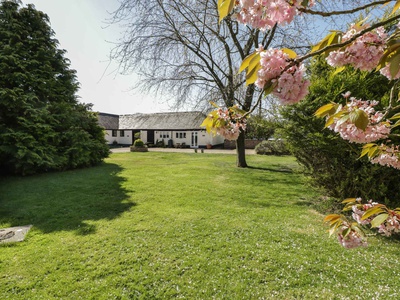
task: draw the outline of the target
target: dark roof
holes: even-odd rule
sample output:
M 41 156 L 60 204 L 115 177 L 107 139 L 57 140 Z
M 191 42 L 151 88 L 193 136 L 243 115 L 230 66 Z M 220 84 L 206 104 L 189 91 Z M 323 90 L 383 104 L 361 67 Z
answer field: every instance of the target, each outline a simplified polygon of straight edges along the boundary
M 120 116 L 111 114 L 103 113 L 98 113 L 98 119 L 99 125 L 103 127 L 107 130 L 119 129 L 119 117 Z
M 170 112 L 168 113 L 140 114 L 121 115 L 119 118 L 119 123 L 120 129 L 148 130 L 185 130 L 202 129 L 200 126 L 207 115 L 201 112 Z

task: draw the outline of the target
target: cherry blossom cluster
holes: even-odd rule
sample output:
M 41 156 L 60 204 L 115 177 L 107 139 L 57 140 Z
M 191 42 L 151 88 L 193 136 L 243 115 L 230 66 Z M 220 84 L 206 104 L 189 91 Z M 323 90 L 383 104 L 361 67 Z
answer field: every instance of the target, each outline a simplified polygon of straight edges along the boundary
M 217 134 L 222 136 L 228 140 L 237 140 L 241 130 L 245 131 L 246 127 L 246 119 L 239 113 L 232 110 L 219 108 L 217 111 L 218 120 L 216 121 L 221 125 L 215 128 Z
M 363 215 L 369 208 L 373 207 L 379 203 L 375 202 L 371 201 L 373 200 L 369 200 L 367 204 L 352 205 L 352 216 L 353 218 L 358 224 L 363 225 L 369 225 L 372 220 L 372 218 L 368 218 L 364 220 L 362 220 Z M 361 203 L 362 199 L 361 198 L 357 198 L 356 201 L 360 203 Z
M 346 235 L 344 235 L 344 231 L 349 229 L 349 225 L 345 224 L 346 225 L 342 225 L 338 232 L 338 240 L 340 244 L 344 247 L 348 249 L 360 247 L 360 246 L 367 247 L 368 245 L 364 237 L 359 234 L 358 232 L 353 229 L 350 229 L 350 232 Z
M 345 119 L 342 117 L 334 118 L 334 123 L 328 127 L 332 130 L 340 134 L 340 136 L 344 139 L 354 143 L 367 143 L 386 138 L 390 132 L 390 128 L 388 122 L 381 122 L 383 115 L 381 112 L 375 112 L 374 106 L 378 105 L 378 101 L 361 100 L 351 97 L 349 102 L 341 108 L 348 114 L 357 109 L 363 110 L 368 116 L 369 123 L 365 130 L 358 128 L 349 118 Z M 347 97 L 348 93 L 343 96 Z
M 380 27 L 373 31 L 368 32 L 359 37 L 346 48 L 330 52 L 327 58 L 328 64 L 334 67 L 339 67 L 347 65 L 351 65 L 354 67 L 363 71 L 372 71 L 377 65 L 384 52 L 387 35 L 383 27 Z M 347 41 L 360 31 L 368 27 L 368 25 L 360 26 L 353 24 L 349 30 L 342 36 L 342 42 Z
M 394 145 L 388 146 L 382 144 L 380 147 L 380 151 L 381 151 L 379 155 L 371 159 L 370 161 L 375 164 L 379 164 L 383 166 L 394 167 L 392 168 L 400 169 L 400 149 L 398 145 Z
M 289 55 L 281 50 L 277 49 L 273 49 L 263 50 L 262 46 L 256 50 L 260 53 L 260 65 L 261 67 L 257 74 L 257 78 L 255 85 L 260 88 L 263 89 L 267 83 L 273 84 L 274 88 L 272 92 L 279 99 L 282 104 L 293 104 L 298 102 L 308 94 L 308 88 L 310 84 L 309 80 L 304 78 L 305 68 L 303 64 L 293 66 L 286 70 L 285 69 L 290 62 Z
M 379 233 L 385 236 L 390 236 L 394 233 L 400 233 L 400 215 L 396 213 L 396 212 L 392 210 L 388 210 L 389 215 L 387 219 L 383 223 L 379 225 L 378 230 Z M 363 214 L 369 209 L 379 204 L 371 200 L 366 204 L 356 204 L 351 207 L 353 212 L 352 216 L 354 220 L 356 220 L 358 224 L 362 225 L 366 225 L 371 224 L 371 221 L 378 215 L 373 215 L 366 219 L 362 220 Z M 361 202 L 361 198 L 357 198 L 357 202 Z
M 293 0 L 289 1 L 285 0 L 238 0 L 235 7 L 236 17 L 239 23 L 250 25 L 255 28 L 262 30 L 270 29 L 276 24 L 280 25 L 287 24 L 293 21 L 294 16 L 299 13 L 297 8 L 303 7 L 301 4 L 303 0 Z M 310 7 L 315 4 L 315 0 L 310 0 L 308 6 Z

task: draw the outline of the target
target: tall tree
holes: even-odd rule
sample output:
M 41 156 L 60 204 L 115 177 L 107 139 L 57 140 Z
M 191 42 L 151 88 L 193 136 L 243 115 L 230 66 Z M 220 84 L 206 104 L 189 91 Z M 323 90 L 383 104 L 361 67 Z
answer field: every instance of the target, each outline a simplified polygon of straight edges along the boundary
M 124 72 L 135 71 L 145 78 L 140 87 L 147 89 L 154 89 L 174 95 L 177 107 L 185 103 L 195 103 L 204 107 L 211 100 L 221 105 L 230 106 L 238 103 L 246 112 L 250 109 L 253 99 L 258 93 L 253 85 L 244 88 L 245 79 L 237 73 L 241 61 L 249 54 L 252 49 L 260 43 L 267 45 L 275 32 L 270 30 L 266 32 L 238 26 L 237 22 L 227 19 L 220 23 L 218 21 L 217 0 L 190 0 L 186 1 L 176 0 L 165 1 L 161 0 L 124 0 L 114 16 L 114 22 L 127 23 L 127 29 L 124 37 L 112 53 L 113 58 L 119 60 Z M 246 167 L 244 143 L 244 132 L 237 141 L 237 166 Z
M 272 47 L 290 47 L 303 54 L 316 39 L 314 34 L 322 31 L 315 29 L 321 25 L 302 18 L 293 25 L 284 27 L 275 26 L 270 30 L 263 31 L 238 24 L 234 17 L 226 17 L 220 23 L 217 6 L 218 0 L 122 0 L 120 6 L 113 15 L 112 23 L 120 23 L 126 31 L 110 56 L 119 61 L 123 73 L 137 72 L 143 79 L 138 88 L 157 91 L 162 95 L 168 94 L 173 96 L 177 108 L 189 103 L 204 108 L 210 100 L 228 107 L 237 104 L 245 111 L 249 111 L 261 92 L 253 85 L 246 86 L 244 76 L 238 72 L 242 60 L 261 44 L 265 48 Z M 237 141 L 237 166 L 246 167 L 244 143 L 244 134 L 241 132 Z M 324 4 L 326 10 L 345 6 L 359 1 L 345 1 L 339 3 Z
M 90 106 L 78 102 L 76 94 L 79 86 L 76 77 L 75 71 L 69 68 L 70 62 L 64 57 L 65 51 L 57 48 L 58 42 L 54 37 L 54 33 L 49 24 L 49 19 L 47 15 L 35 9 L 33 5 L 22 7 L 20 1 L 6 1 L 2 0 L 0 6 L 0 167 L 3 171 L 20 174 L 28 174 L 52 170 L 60 170 L 92 165 L 99 162 L 108 155 L 108 149 L 105 143 L 103 130 L 98 126 L 96 117 L 90 110 Z

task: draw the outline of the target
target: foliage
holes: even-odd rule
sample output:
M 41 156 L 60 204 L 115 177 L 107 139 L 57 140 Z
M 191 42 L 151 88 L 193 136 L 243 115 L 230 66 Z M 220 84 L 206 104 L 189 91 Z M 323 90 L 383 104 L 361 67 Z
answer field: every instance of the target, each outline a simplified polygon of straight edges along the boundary
M 278 125 L 276 121 L 271 121 L 265 118 L 257 116 L 252 116 L 247 120 L 246 133 L 246 138 L 251 139 L 264 139 L 266 140 L 273 136 L 275 129 Z
M 3 172 L 19 174 L 29 174 L 54 170 L 60 170 L 95 165 L 108 155 L 108 149 L 106 145 L 102 128 L 98 126 L 96 115 L 90 111 L 91 106 L 79 103 L 76 94 L 78 87 L 75 71 L 69 68 L 69 61 L 64 57 L 65 51 L 57 49 L 58 42 L 54 38 L 54 33 L 50 27 L 48 16 L 37 10 L 31 5 L 20 7 L 16 1 L 2 1 L 0 5 L 0 168 Z
M 302 176 L 294 172 L 297 165 L 293 157 L 247 156 L 252 169 L 231 168 L 236 158 L 232 155 L 209 154 L 205 157 L 191 153 L 151 153 L 113 153 L 106 162 L 93 168 L 21 178 L 5 178 L 0 183 L 0 201 L 0 228 L 23 224 L 34 224 L 25 241 L 11 245 L 1 245 L 0 292 L 3 299 L 239 299 L 394 299 L 400 298 L 398 269 L 399 241 L 388 242 L 377 236 L 369 239 L 374 246 L 349 252 L 326 239 L 326 230 L 321 225 L 321 215 L 311 210 L 307 204 L 316 197 L 304 183 Z M 213 192 L 205 194 L 205 187 Z
M 144 142 L 140 139 L 136 139 L 134 142 L 134 146 L 137 147 L 144 147 Z
M 390 209 L 385 205 L 370 200 L 366 203 L 362 203 L 362 198 L 348 198 L 341 202 L 345 205 L 342 211 L 352 211 L 352 217 L 354 221 L 349 220 L 345 215 L 333 214 L 326 216 L 324 220 L 330 227 L 329 231 L 330 235 L 334 234 L 338 235 L 339 242 L 346 248 L 353 248 L 367 245 L 366 237 L 362 227 L 369 225 L 373 228 L 377 228 L 379 233 L 384 236 L 388 237 L 394 234 L 398 235 L 400 232 L 400 208 Z
M 344 140 L 328 129 L 324 129 L 325 121 L 314 118 L 315 111 L 324 104 L 334 100 L 345 104 L 345 99 L 340 95 L 351 89 L 358 97 L 368 99 L 382 99 L 386 102 L 392 85 L 385 78 L 374 73 L 367 73 L 349 69 L 333 76 L 334 70 L 329 67 L 323 59 L 316 59 L 310 66 L 311 79 L 310 94 L 302 101 L 296 105 L 282 108 L 282 114 L 286 122 L 283 129 L 283 134 L 286 138 L 292 152 L 300 163 L 304 166 L 312 181 L 317 186 L 325 188 L 328 195 L 341 199 L 347 198 L 350 194 L 368 199 L 396 199 L 400 189 L 398 182 L 400 178 L 399 172 L 391 168 L 386 168 L 371 164 L 365 159 L 359 159 L 361 147 Z
M 255 149 L 256 154 L 267 155 L 286 155 L 290 154 L 290 152 L 287 146 L 285 141 L 281 139 L 272 139 L 274 140 L 269 140 L 263 141 L 256 146 Z

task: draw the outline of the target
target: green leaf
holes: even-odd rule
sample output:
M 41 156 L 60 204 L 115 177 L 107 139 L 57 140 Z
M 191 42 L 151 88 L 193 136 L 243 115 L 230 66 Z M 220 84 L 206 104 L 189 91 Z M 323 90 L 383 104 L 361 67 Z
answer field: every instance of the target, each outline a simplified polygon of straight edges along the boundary
M 392 11 L 390 15 L 393 15 L 400 7 L 400 0 L 398 0 L 395 4 Z
M 325 38 L 312 48 L 310 53 L 312 53 L 320 50 L 332 44 L 335 44 L 339 43 L 342 35 L 342 32 L 338 31 L 330 31 L 332 32 L 325 37 Z M 326 56 L 329 53 L 325 53 Z
M 366 112 L 362 110 L 357 108 L 350 112 L 349 115 L 350 122 L 351 122 L 358 128 L 364 130 L 366 129 L 369 123 L 369 121 L 368 116 Z
M 208 102 L 214 107 L 216 108 L 220 108 L 219 107 L 215 102 L 211 101 Z
M 370 159 L 380 154 L 381 152 L 380 148 L 378 148 L 380 147 L 376 145 L 375 147 L 371 147 L 368 152 L 368 156 Z
M 249 67 L 249 65 L 253 58 L 258 57 L 256 56 L 260 56 L 260 53 L 256 52 L 253 52 L 253 53 L 249 55 L 243 60 L 241 65 L 239 69 L 239 73 L 240 73 L 245 70 L 245 69 Z
M 400 52 L 398 51 L 396 51 L 394 55 L 391 59 L 390 64 L 390 73 L 393 79 L 398 73 L 400 68 Z
M 246 75 L 246 85 L 254 84 L 258 77 L 258 71 L 261 67 L 260 64 L 259 66 L 248 71 Z
M 297 55 L 296 52 L 288 48 L 282 48 L 281 50 L 285 53 L 289 55 L 289 58 L 294 59 L 298 56 Z
M 379 227 L 382 223 L 386 221 L 389 215 L 390 214 L 384 213 L 382 214 L 380 214 L 374 218 L 371 222 L 371 226 L 372 228 L 377 227 Z
M 380 204 L 378 204 L 368 209 L 363 215 L 361 219 L 363 220 L 367 219 L 372 216 L 375 215 L 385 212 L 386 210 L 383 209 L 384 205 Z
M 364 145 L 361 153 L 360 158 L 368 154 L 371 150 L 372 149 L 378 147 L 376 144 L 370 143 Z
M 356 198 L 347 198 L 341 202 L 343 204 L 356 202 Z
M 314 116 L 321 118 L 327 115 L 330 115 L 334 113 L 336 109 L 336 107 L 335 109 L 336 103 L 329 103 L 319 108 L 314 114 Z
M 400 119 L 400 113 L 397 113 L 391 117 L 390 120 L 393 120 Z
M 400 40 L 393 40 L 388 42 L 390 45 L 384 52 L 377 66 L 376 71 L 377 71 L 386 66 L 386 64 L 390 62 L 392 58 L 399 49 L 400 47 Z
M 349 227 L 345 229 L 342 231 L 342 236 L 345 237 L 351 232 L 351 228 Z
M 219 22 L 221 22 L 232 10 L 234 6 L 235 2 L 235 0 L 218 0 L 218 6 L 219 18 Z
M 340 73 L 346 69 L 346 67 L 345 66 L 341 66 L 343 67 L 336 68 L 335 72 L 332 74 L 333 76 L 338 74 L 339 73 Z
M 336 214 L 329 214 L 331 215 L 327 215 L 324 219 L 324 221 L 325 223 L 330 222 L 333 220 L 335 221 L 336 220 L 340 218 L 340 215 Z

